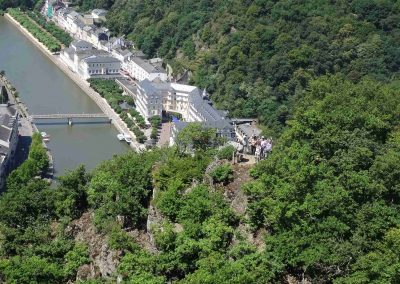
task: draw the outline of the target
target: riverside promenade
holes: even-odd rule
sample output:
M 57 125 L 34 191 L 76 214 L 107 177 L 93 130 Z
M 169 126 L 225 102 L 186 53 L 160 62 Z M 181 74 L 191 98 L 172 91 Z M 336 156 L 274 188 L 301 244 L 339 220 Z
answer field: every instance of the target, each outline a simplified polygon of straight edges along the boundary
M 7 20 L 18 28 L 27 38 L 61 70 L 94 101 L 101 110 L 110 118 L 111 122 L 114 126 L 119 132 L 128 134 L 132 137 L 136 137 L 132 131 L 131 132 L 125 123 L 119 116 L 111 107 L 103 97 L 92 89 L 87 81 L 83 79 L 77 74 L 68 68 L 68 66 L 61 60 L 59 55 L 56 55 L 52 53 L 41 43 L 13 18 L 7 13 L 3 15 Z M 133 150 L 138 151 L 145 147 L 137 142 L 138 141 L 133 140 L 131 141 L 130 146 Z
M 18 130 L 19 138 L 17 151 L 16 155 L 17 159 L 17 164 L 19 165 L 27 159 L 29 151 L 29 147 L 31 143 L 32 137 L 34 133 L 39 133 L 39 130 L 33 122 L 29 120 L 29 113 L 26 107 L 20 99 L 16 94 L 16 90 L 8 79 L 4 75 L 0 75 L 0 82 L 4 84 L 6 88 L 7 93 L 9 96 L 9 102 L 15 106 L 19 114 L 18 123 Z M 51 182 L 54 176 L 54 166 L 53 157 L 45 142 L 42 141 L 43 148 L 44 148 L 49 159 L 49 165 L 48 170 L 46 174 L 46 178 Z

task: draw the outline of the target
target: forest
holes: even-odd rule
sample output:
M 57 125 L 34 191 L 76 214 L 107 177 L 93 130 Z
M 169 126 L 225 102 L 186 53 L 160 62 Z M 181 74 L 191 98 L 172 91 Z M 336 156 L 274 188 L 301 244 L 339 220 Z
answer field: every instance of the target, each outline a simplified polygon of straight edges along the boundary
M 39 178 L 48 162 L 39 142 L 33 143 L 28 160 L 9 176 L 6 192 L 0 197 L 0 281 L 7 283 L 115 283 L 117 278 L 124 283 L 283 283 L 306 280 L 318 283 L 396 283 L 399 278 L 400 252 L 400 191 L 400 134 L 400 95 L 397 88 L 366 77 L 356 84 L 340 74 L 312 80 L 308 89 L 295 107 L 293 116 L 270 156 L 250 169 L 230 165 L 231 148 L 220 148 L 221 143 L 210 130 L 196 123 L 180 132 L 176 147 L 116 156 L 88 173 L 82 165 L 59 179 L 55 188 Z M 246 175 L 243 169 L 250 172 L 250 178 L 239 184 L 247 199 L 245 211 L 239 212 L 228 197 L 232 186 Z M 113 262 L 107 273 L 100 269 L 98 254 L 111 254 Z
M 126 35 L 150 57 L 159 56 L 172 66 L 176 75 L 187 69 L 193 72 L 189 82 L 207 90 L 219 108 L 229 110 L 232 117 L 257 117 L 270 133 L 279 136 L 287 121 L 291 118 L 293 107 L 309 85 L 310 80 L 324 75 L 341 73 L 348 79 L 355 83 L 367 76 L 383 82 L 397 80 L 400 64 L 400 38 L 399 34 L 400 16 L 400 3 L 395 0 L 353 0 L 349 1 L 335 0 L 278 0 L 241 0 L 217 1 L 203 0 L 197 1 L 187 0 L 155 1 L 125 0 L 105 1 L 82 0 L 82 7 L 89 4 L 112 9 L 107 18 L 108 26 L 113 33 Z

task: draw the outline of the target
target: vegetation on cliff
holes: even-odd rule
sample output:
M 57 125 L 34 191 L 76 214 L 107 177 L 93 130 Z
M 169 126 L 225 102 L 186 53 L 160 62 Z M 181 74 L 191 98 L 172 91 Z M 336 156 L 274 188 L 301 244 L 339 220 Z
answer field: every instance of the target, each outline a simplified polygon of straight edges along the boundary
M 199 1 L 186 0 L 158 1 L 123 0 L 107 1 L 82 0 L 82 5 L 98 5 L 112 9 L 107 16 L 107 24 L 114 33 L 126 35 L 149 56 L 159 56 L 172 66 L 175 73 L 182 73 L 183 68 L 192 71 L 191 83 L 208 90 L 219 107 L 230 111 L 232 116 L 258 117 L 262 124 L 269 126 L 269 131 L 279 134 L 292 114 L 293 107 L 309 85 L 310 80 L 326 74 L 340 73 L 353 82 L 359 82 L 365 75 L 381 81 L 387 81 L 397 78 L 400 65 L 399 35 L 400 6 L 397 0 L 368 0 L 334 1 L 318 0 L 296 1 L 292 0 L 216 1 L 203 0 Z
M 216 149 L 220 143 L 210 131 L 195 123 L 179 134 L 176 148 L 172 148 L 122 155 L 105 162 L 88 174 L 82 166 L 62 177 L 55 189 L 39 178 L 48 163 L 36 139 L 27 162 L 9 176 L 8 189 L 0 198 L 0 283 L 63 283 L 80 280 L 95 283 L 115 282 L 119 279 L 124 283 L 271 283 L 307 280 L 318 283 L 399 283 L 400 192 L 400 89 L 397 79 L 399 67 L 399 3 L 391 0 L 315 1 L 278 0 L 236 1 L 102 1 L 83 0 L 78 2 L 82 9 L 97 7 L 111 8 L 107 23 L 114 32 L 126 34 L 150 56 L 157 54 L 167 59 L 177 71 L 181 67 L 193 70 L 192 82 L 211 91 L 214 100 L 237 116 L 258 116 L 270 131 L 281 134 L 270 156 L 250 170 L 252 180 L 241 185 L 246 195 L 244 215 L 233 208 L 230 196 L 237 169 L 218 159 L 230 158 L 232 148 Z M 76 225 L 87 214 L 94 229 L 90 232 L 105 240 L 99 245 L 106 251 L 114 251 L 115 270 L 103 274 L 97 270 L 89 241 L 78 237 Z M 98 82 L 98 91 L 115 90 L 115 107 L 120 99 L 120 91 L 110 83 Z M 94 272 L 85 278 L 82 272 L 88 265 Z M 262 236 L 257 243 L 254 236 Z
M 398 245 L 400 220 L 399 207 L 400 169 L 398 163 L 400 155 L 399 116 L 400 96 L 397 88 L 368 78 L 354 83 L 340 75 L 323 77 L 312 82 L 295 109 L 294 114 L 272 154 L 251 169 L 252 180 L 243 186 L 248 199 L 246 214 L 239 213 L 230 203 L 229 194 L 237 168 L 229 166 L 224 161 L 214 162 L 221 152 L 214 149 L 215 144 L 207 131 L 198 131 L 196 123 L 184 133 L 179 147 L 140 153 L 131 153 L 114 158 L 88 173 L 81 167 L 62 177 L 57 188 L 49 188 L 46 182 L 34 177 L 39 173 L 25 174 L 24 165 L 9 177 L 9 190 L 0 197 L 0 234 L 0 277 L 5 282 L 27 283 L 31 281 L 45 283 L 63 283 L 76 280 L 85 266 L 92 265 L 95 269 L 94 256 L 87 251 L 91 243 L 79 238 L 70 230 L 83 214 L 89 214 L 96 233 L 103 237 L 105 243 L 100 246 L 116 252 L 115 269 L 105 276 L 98 272 L 87 278 L 96 283 L 113 282 L 119 277 L 125 283 L 200 283 L 263 283 L 305 279 L 321 283 L 396 283 L 400 261 Z M 42 161 L 42 156 L 31 152 L 30 159 Z M 260 242 L 254 242 L 252 235 L 262 235 Z M 192 154 L 186 154 L 187 145 L 192 145 Z M 243 229 L 249 225 L 250 234 Z

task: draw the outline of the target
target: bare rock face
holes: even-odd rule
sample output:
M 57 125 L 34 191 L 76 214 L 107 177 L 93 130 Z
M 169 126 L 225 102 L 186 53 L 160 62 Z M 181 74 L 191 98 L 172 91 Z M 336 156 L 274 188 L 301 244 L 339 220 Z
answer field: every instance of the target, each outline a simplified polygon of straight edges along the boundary
M 78 268 L 78 269 L 76 277 L 76 282 L 84 281 L 92 279 L 96 276 L 96 273 L 92 264 L 85 264 Z
M 113 250 L 108 246 L 107 238 L 98 232 L 92 223 L 92 213 L 86 212 L 78 219 L 73 222 L 66 230 L 66 232 L 74 237 L 75 241 L 86 244 L 88 247 L 91 263 L 81 266 L 78 270 L 76 280 L 89 280 L 100 276 L 106 278 L 111 277 L 115 272 L 119 263 L 119 260 L 122 252 Z
M 98 256 L 94 259 L 93 263 L 97 266 L 99 270 L 101 275 L 104 277 L 109 277 L 116 271 L 119 261 L 121 254 L 120 252 L 116 251 L 110 249 L 107 244 L 103 244 L 100 249 L 100 252 Z

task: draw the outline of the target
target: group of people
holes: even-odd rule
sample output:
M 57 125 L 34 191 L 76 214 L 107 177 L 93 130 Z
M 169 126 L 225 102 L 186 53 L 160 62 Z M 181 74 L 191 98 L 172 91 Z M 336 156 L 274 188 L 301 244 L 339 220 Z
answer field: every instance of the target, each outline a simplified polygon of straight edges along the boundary
M 246 152 L 255 156 L 257 162 L 258 161 L 264 159 L 271 153 L 273 143 L 272 138 L 267 138 L 267 140 L 264 136 L 258 137 L 254 134 L 250 139 L 245 135 L 244 134 L 243 141 L 243 145 L 244 147 Z

